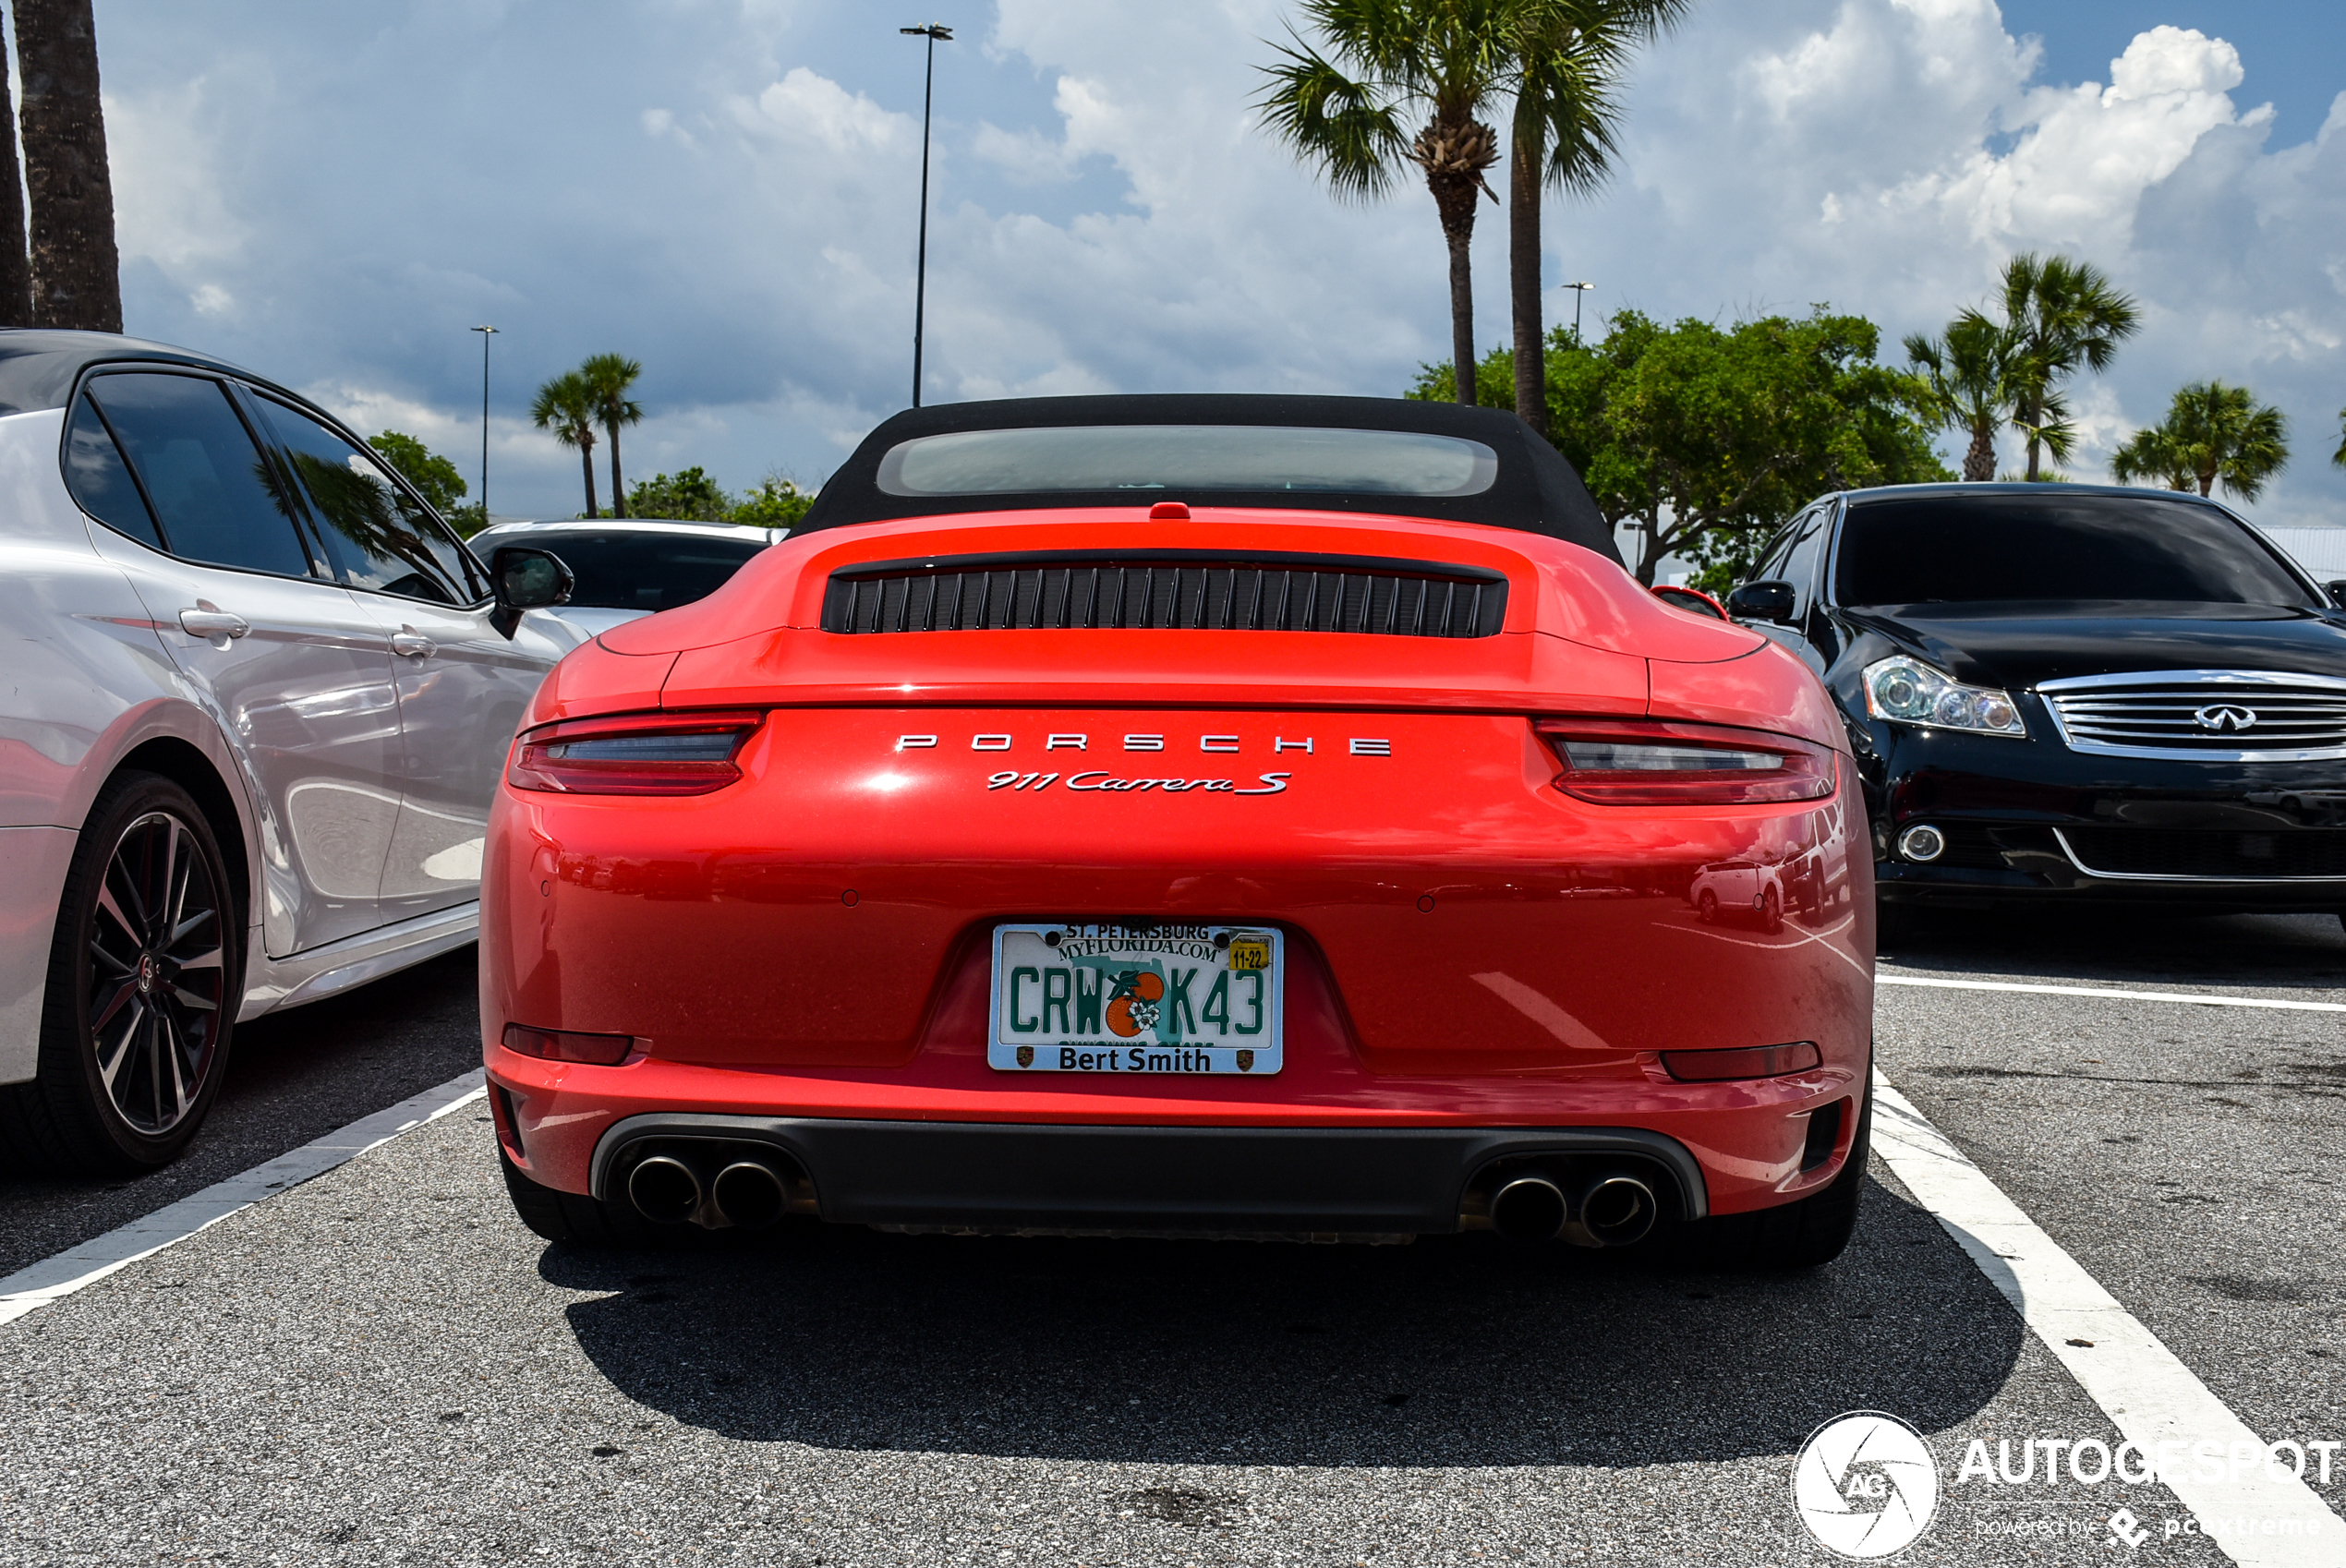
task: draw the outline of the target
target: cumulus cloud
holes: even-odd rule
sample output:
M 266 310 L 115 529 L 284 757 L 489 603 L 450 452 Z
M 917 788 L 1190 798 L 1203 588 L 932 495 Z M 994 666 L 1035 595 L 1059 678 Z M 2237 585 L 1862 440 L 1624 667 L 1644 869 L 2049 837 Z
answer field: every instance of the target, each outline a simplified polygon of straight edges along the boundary
M 538 379 L 607 346 L 643 357 L 653 419 L 629 443 L 637 471 L 699 461 L 738 488 L 779 462 L 812 480 L 908 394 L 921 103 L 919 54 L 861 11 L 801 0 L 669 0 L 552 29 L 530 7 L 393 6 L 361 22 L 343 8 L 117 0 L 102 19 L 132 330 L 200 343 L 300 383 L 371 389 L 352 402 L 462 450 L 478 438 L 478 320 L 499 324 L 493 464 L 514 476 L 500 503 L 574 510 L 577 464 L 520 420 L 517 404 Z M 2146 327 L 2108 379 L 2080 389 L 2087 474 L 2183 380 L 2214 374 L 2252 384 L 2297 419 L 2302 457 L 2259 510 L 2275 521 L 2311 521 L 2346 494 L 2325 463 L 2346 305 L 2346 97 L 2314 141 L 2276 149 L 2250 60 L 2219 37 L 2170 26 L 2112 38 L 2106 81 L 2043 80 L 2041 53 L 1988 0 L 1788 0 L 1713 7 L 1639 66 L 1620 171 L 1600 198 L 1551 205 L 1549 277 L 1595 279 L 1590 307 L 1711 318 L 1827 301 L 1880 320 L 1890 344 L 1980 297 L 2013 249 L 2059 248 L 2098 261 L 2144 301 Z M 1339 205 L 1254 127 L 1247 105 L 1288 10 L 1278 0 L 1087 4 L 1001 0 L 939 53 L 928 306 L 929 398 L 1206 388 L 1395 392 L 1447 343 L 1443 248 L 1430 198 L 1408 183 L 1380 205 Z M 1477 243 L 1480 341 L 1506 339 L 1504 220 L 1488 209 Z

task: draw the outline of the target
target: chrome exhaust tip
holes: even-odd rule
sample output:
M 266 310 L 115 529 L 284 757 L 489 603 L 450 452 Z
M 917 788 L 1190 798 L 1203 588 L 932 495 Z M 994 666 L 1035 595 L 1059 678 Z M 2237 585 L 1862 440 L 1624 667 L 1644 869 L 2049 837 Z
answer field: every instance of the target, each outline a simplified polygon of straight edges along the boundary
M 1566 1239 L 1576 1245 L 1591 1248 L 1629 1246 L 1643 1238 L 1653 1229 L 1660 1210 L 1653 1189 L 1643 1179 L 1621 1171 L 1600 1172 L 1584 1178 L 1574 1194 L 1570 1221 L 1560 1227 Z
M 680 1224 L 694 1219 L 702 1206 L 704 1194 L 699 1174 L 686 1162 L 671 1154 L 655 1153 L 637 1163 L 627 1177 L 626 1190 L 630 1202 L 645 1219 L 659 1224 Z
M 780 1172 L 760 1159 L 741 1159 L 726 1165 L 716 1176 L 709 1188 L 710 1202 L 720 1224 L 752 1230 L 772 1224 L 785 1213 L 789 1200 L 787 1184 Z
M 1566 1224 L 1568 1208 L 1564 1192 L 1552 1181 L 1540 1176 L 1523 1176 L 1506 1181 L 1491 1196 L 1490 1221 L 1493 1229 L 1507 1241 L 1521 1245 L 1541 1245 L 1554 1239 Z

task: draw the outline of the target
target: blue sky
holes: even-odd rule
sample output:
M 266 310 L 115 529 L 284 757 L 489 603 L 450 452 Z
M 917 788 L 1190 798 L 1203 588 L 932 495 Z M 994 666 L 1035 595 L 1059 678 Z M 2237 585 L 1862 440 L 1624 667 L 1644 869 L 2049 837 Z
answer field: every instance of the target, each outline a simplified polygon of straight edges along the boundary
M 811 484 L 908 394 L 921 47 L 896 26 L 941 19 L 961 34 L 939 49 L 930 287 L 930 401 L 1052 392 L 1216 389 L 1397 392 L 1447 341 L 1441 237 L 1421 190 L 1367 208 L 1336 205 L 1252 127 L 1244 103 L 1287 7 L 1276 0 L 922 0 L 922 9 L 769 0 L 392 0 L 364 7 L 263 0 L 102 0 L 99 16 L 129 330 L 216 351 L 306 390 L 369 429 L 398 427 L 477 466 L 479 320 L 496 322 L 490 499 L 499 513 L 567 514 L 579 505 L 576 462 L 526 422 L 529 390 L 589 352 L 616 348 L 643 359 L 649 421 L 627 441 L 631 475 L 698 462 L 736 489 L 778 468 Z M 1639 66 L 1621 170 L 1600 198 L 1552 207 L 1548 276 L 1595 279 L 1590 308 L 1716 318 L 1827 301 L 1903 332 L 1938 328 L 2017 247 L 2062 248 L 2102 263 L 2144 301 L 2146 327 L 2109 376 L 2080 388 L 2085 477 L 2185 379 L 2244 380 L 2291 415 L 2299 459 L 2255 513 L 2268 523 L 2346 523 L 2346 474 L 2328 464 L 2346 392 L 2346 9 L 2303 0 L 1712 0 Z M 1479 337 L 1506 337 L 1504 223 L 1493 209 L 1476 238 Z

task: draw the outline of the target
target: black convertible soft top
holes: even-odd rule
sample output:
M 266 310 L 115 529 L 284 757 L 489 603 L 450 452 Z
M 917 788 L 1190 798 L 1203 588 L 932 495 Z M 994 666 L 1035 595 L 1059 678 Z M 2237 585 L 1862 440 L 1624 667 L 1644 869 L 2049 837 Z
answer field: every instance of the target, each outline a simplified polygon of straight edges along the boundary
M 898 413 L 873 430 L 825 486 L 792 535 L 871 522 L 973 512 L 1137 505 L 1161 500 L 1228 506 L 1397 514 L 1480 524 L 1547 535 L 1620 561 L 1612 533 L 1572 465 L 1511 411 L 1405 400 L 1326 396 L 1209 393 L 1037 398 L 946 404 Z M 1006 489 L 998 479 L 966 493 L 907 483 L 913 465 L 899 449 L 925 438 L 972 432 L 1143 426 L 1247 428 L 1310 432 L 1397 432 L 1478 443 L 1496 456 L 1495 471 L 1450 487 L 1450 493 L 1397 491 L 1391 488 L 1240 488 L 1234 482 L 1171 483 L 1156 488 Z

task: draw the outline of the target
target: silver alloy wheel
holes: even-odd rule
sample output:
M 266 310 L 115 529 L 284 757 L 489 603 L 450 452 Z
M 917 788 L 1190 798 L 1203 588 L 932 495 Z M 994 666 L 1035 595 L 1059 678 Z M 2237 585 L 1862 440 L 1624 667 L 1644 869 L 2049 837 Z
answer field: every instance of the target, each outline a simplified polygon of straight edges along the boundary
M 167 1133 L 186 1118 L 217 1057 L 226 974 L 222 899 L 210 866 L 183 821 L 169 812 L 151 811 L 129 822 L 116 841 L 99 884 L 88 949 L 88 1028 L 99 1077 L 116 1113 L 135 1130 L 151 1137 Z

